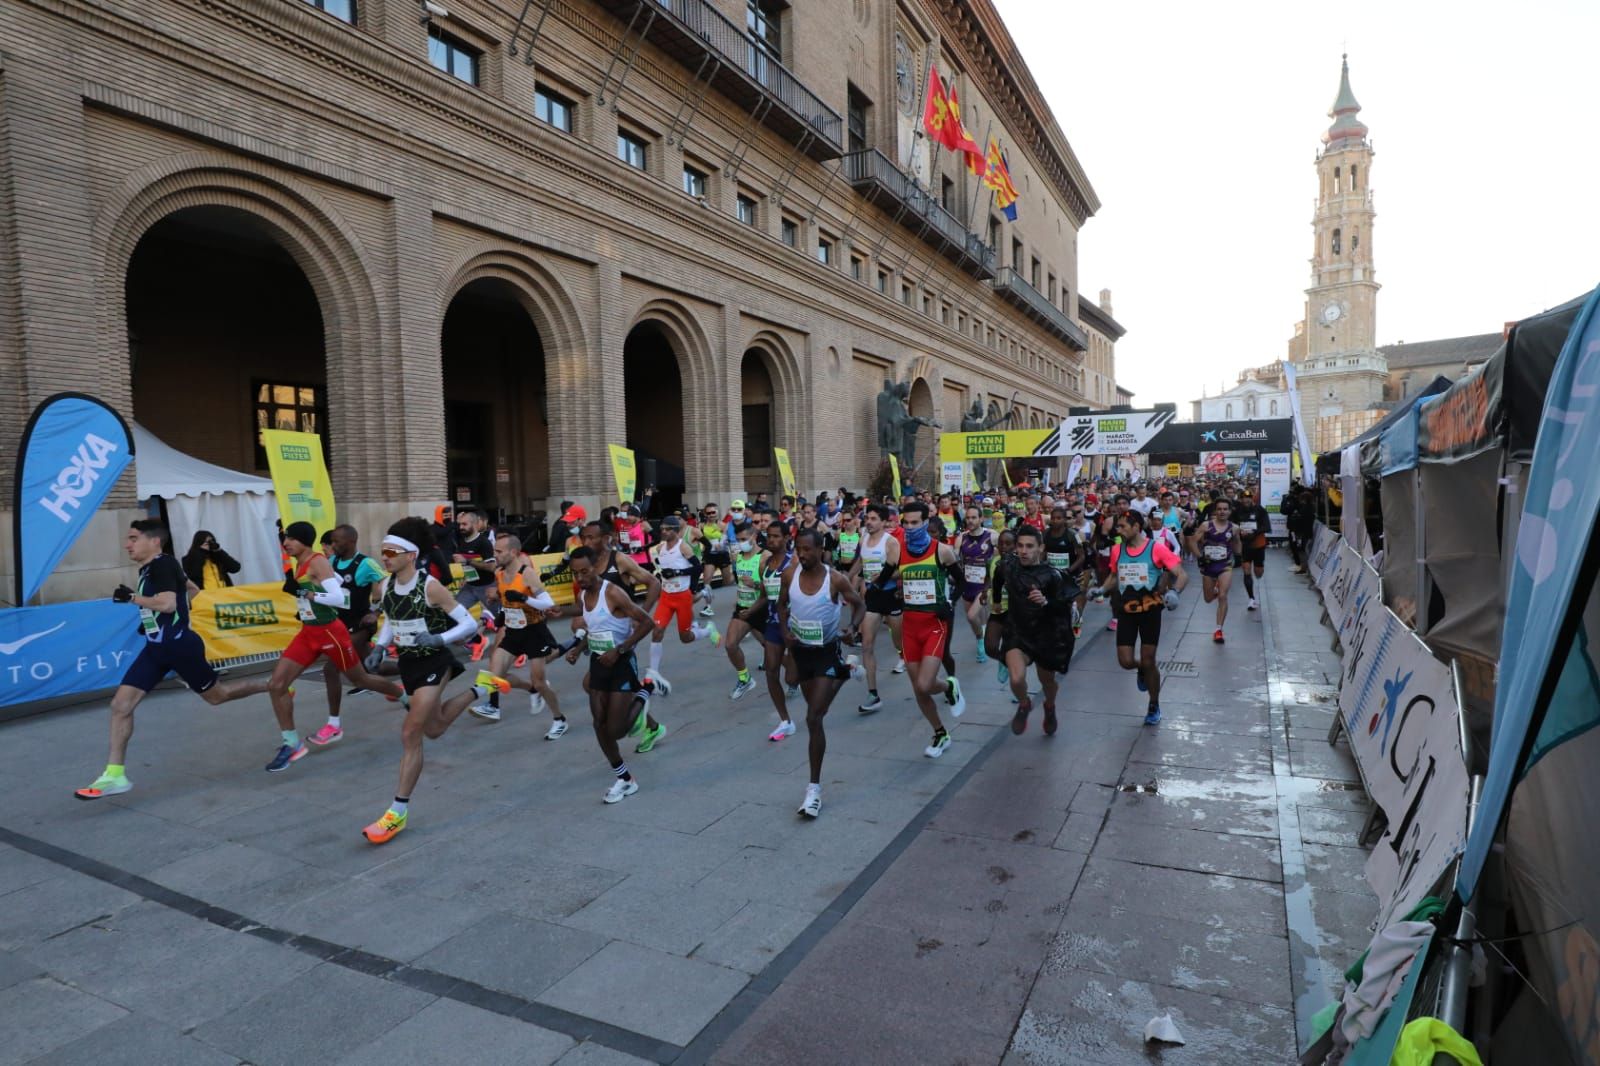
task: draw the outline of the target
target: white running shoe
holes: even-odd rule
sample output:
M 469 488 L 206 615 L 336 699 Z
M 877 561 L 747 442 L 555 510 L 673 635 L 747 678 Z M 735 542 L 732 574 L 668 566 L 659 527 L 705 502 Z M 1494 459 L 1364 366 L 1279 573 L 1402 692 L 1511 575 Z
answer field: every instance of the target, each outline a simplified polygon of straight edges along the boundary
M 777 728 L 769 735 L 768 740 L 773 742 L 777 742 L 795 734 L 796 730 L 796 726 L 792 720 L 785 720 L 780 722 Z
M 625 780 L 618 778 L 603 797 L 603 802 L 610 804 L 618 803 L 625 798 L 634 794 L 638 791 L 639 787 L 636 780 Z
M 655 670 L 646 670 L 645 679 L 652 682 L 655 694 L 665 697 L 670 696 L 671 684 Z
M 946 686 L 946 699 L 951 708 L 952 717 L 960 718 L 966 710 L 966 701 L 958 679 L 952 677 L 947 679 Z
M 536 690 L 530 692 L 530 714 L 535 715 L 543 713 L 546 709 L 546 705 L 542 696 Z
M 860 657 L 852 654 L 845 658 L 845 663 L 849 669 L 850 678 L 858 680 L 865 676 L 865 672 L 864 668 L 861 664 Z
M 473 716 L 488 721 L 497 722 L 501 720 L 501 710 L 486 703 L 472 706 L 468 709 Z
M 1247 602 L 1247 611 L 1254 611 L 1258 609 L 1258 604 L 1256 599 L 1252 598 Z
M 951 743 L 948 731 L 937 735 L 929 746 L 925 748 L 924 755 L 929 758 L 939 759 Z
M 715 616 L 715 612 L 712 604 L 707 600 L 699 613 L 703 617 L 711 618 Z
M 737 680 L 735 685 L 731 691 L 729 697 L 732 700 L 740 700 L 745 695 L 756 687 L 756 681 L 752 675 L 743 680 Z
M 821 807 L 821 792 L 820 785 L 814 784 L 808 784 L 804 799 L 797 812 L 801 816 L 814 819 L 819 816 Z
M 897 656 L 896 661 L 891 671 L 894 674 L 904 674 L 906 669 L 906 665 L 903 657 Z
M 553 741 L 558 739 L 566 733 L 569 727 L 567 720 L 563 718 L 558 718 L 553 720 L 551 727 L 544 736 L 544 740 L 549 741 Z

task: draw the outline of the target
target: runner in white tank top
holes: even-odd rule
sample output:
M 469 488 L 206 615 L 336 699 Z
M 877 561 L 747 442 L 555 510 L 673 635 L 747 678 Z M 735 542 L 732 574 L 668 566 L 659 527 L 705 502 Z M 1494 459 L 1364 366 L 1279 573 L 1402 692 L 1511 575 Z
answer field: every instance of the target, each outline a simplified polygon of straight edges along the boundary
M 675 618 L 680 641 L 686 644 L 702 637 L 709 638 L 714 646 L 720 644 L 721 635 L 713 622 L 700 623 L 694 622 L 694 593 L 692 585 L 701 565 L 683 539 L 681 519 L 674 515 L 662 520 L 660 531 L 662 540 L 651 548 L 651 554 L 662 591 L 653 613 L 654 630 L 649 653 L 649 667 L 644 676 L 653 683 L 657 692 L 663 696 L 670 695 L 671 685 L 660 673 L 665 637 L 669 623 Z

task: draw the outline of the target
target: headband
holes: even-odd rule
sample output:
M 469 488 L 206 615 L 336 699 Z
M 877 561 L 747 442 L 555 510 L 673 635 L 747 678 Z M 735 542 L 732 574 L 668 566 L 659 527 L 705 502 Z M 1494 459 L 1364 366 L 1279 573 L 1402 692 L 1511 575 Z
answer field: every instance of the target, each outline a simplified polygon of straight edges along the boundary
M 392 534 L 384 536 L 383 544 L 398 547 L 409 552 L 419 552 L 418 546 L 405 538 Z

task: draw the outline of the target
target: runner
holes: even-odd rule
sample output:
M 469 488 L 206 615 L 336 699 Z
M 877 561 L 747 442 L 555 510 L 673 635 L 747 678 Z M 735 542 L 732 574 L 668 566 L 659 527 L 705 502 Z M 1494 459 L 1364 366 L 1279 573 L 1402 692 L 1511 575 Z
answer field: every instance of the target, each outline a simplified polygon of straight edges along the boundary
M 432 535 L 424 518 L 408 517 L 393 524 L 384 538 L 381 555 L 388 578 L 377 587 L 379 609 L 385 618 L 368 661 L 382 656 L 391 642 L 396 646 L 404 689 L 410 700 L 401 728 L 402 752 L 398 785 L 392 805 L 362 833 L 371 844 L 385 844 L 407 826 L 409 801 L 424 766 L 424 738 L 437 740 L 472 702 L 494 690 L 507 691 L 510 684 L 486 671 L 480 671 L 473 686 L 441 703 L 442 691 L 452 678 L 457 659 L 446 645 L 465 641 L 477 632 L 477 624 L 467 609 L 459 604 L 446 585 L 417 568 L 417 557 L 425 552 Z
M 1240 566 L 1248 599 L 1247 611 L 1255 611 L 1258 607 L 1255 591 L 1255 582 L 1263 578 L 1266 560 L 1267 536 L 1272 524 L 1268 511 L 1256 501 L 1254 491 L 1247 486 L 1240 492 L 1238 506 L 1232 516 L 1238 528 L 1242 548 Z
M 987 587 L 992 570 L 991 563 L 997 550 L 993 532 L 982 527 L 982 513 L 978 505 L 972 504 L 965 509 L 965 527 L 957 537 L 956 545 L 963 571 L 962 598 L 965 604 L 965 614 L 977 641 L 976 662 L 987 663 L 985 632 L 989 611 Z
M 849 579 L 859 593 L 861 584 L 856 574 L 855 562 L 859 558 L 862 535 L 860 529 L 860 518 L 853 507 L 848 507 L 834 516 L 837 524 L 832 553 L 832 567 Z M 859 627 L 851 627 L 854 632 L 847 632 L 843 638 L 847 644 L 852 643 L 860 645 Z
M 357 551 L 358 532 L 352 525 L 341 524 L 326 534 L 325 541 L 329 551 L 328 561 L 348 598 L 348 607 L 337 608 L 338 619 L 345 625 L 358 660 L 364 660 L 371 649 L 371 638 L 377 628 L 376 614 L 371 607 L 372 587 L 383 580 L 384 572 L 378 562 Z M 323 671 L 329 714 L 326 724 L 308 738 L 309 743 L 323 747 L 342 739 L 341 710 L 344 678 L 335 670 L 328 669 L 325 663 Z M 351 695 L 363 690 L 354 687 Z
M 557 655 L 557 643 L 546 621 L 559 611 L 550 593 L 543 587 L 539 571 L 524 551 L 519 537 L 504 534 L 495 541 L 495 598 L 501 608 L 496 642 L 490 657 L 489 673 L 530 691 L 530 713 L 537 715 L 548 707 L 554 717 L 544 740 L 555 741 L 567 732 L 569 724 L 561 712 L 558 695 L 547 679 L 546 666 Z M 474 716 L 494 722 L 501 719 L 498 687 L 489 694 L 489 702 L 468 708 Z M 530 675 L 526 684 L 517 684 L 509 672 L 526 661 Z
M 613 530 L 602 520 L 586 523 L 582 530 L 582 546 L 589 548 L 601 576 L 604 580 L 618 586 L 648 612 L 653 610 L 661 593 L 661 584 L 655 577 L 621 551 L 613 549 L 609 543 Z
M 648 713 L 648 703 L 635 710 L 635 695 L 642 689 L 633 649 L 653 630 L 650 616 L 621 589 L 602 577 L 593 550 L 586 546 L 575 550 L 570 561 L 591 660 L 587 686 L 596 739 L 616 779 L 602 800 L 611 805 L 637 792 L 638 785 L 622 758 L 618 742 L 626 735 L 641 736 L 637 751 L 650 749 L 666 730 Z M 575 647 L 567 653 L 567 661 L 574 664 L 582 649 Z
M 700 613 L 703 617 L 714 617 L 713 596 L 713 582 L 720 580 L 720 585 L 727 586 L 733 582 L 733 563 L 729 549 L 730 532 L 726 520 L 720 516 L 716 503 L 709 503 L 702 507 L 699 534 L 704 546 L 704 550 L 700 597 L 703 603 Z
M 866 606 L 848 578 L 825 564 L 825 541 L 816 530 L 802 529 L 796 538 L 796 559 L 786 572 L 777 607 L 784 640 L 794 660 L 805 700 L 809 741 L 809 782 L 798 814 L 816 819 L 821 809 L 820 775 L 826 748 L 824 719 L 842 683 L 860 669 L 841 658 L 839 617 L 841 601 L 852 606 L 851 630 L 860 626 Z
M 1068 587 L 1075 592 L 1080 591 L 1079 577 L 1088 567 L 1088 561 L 1082 543 L 1070 524 L 1070 513 L 1066 506 L 1058 505 L 1049 512 L 1048 524 L 1043 536 L 1043 546 L 1045 562 L 1060 573 Z M 1081 635 L 1081 609 L 1074 594 L 1071 612 L 1071 622 L 1075 638 Z
M 875 644 L 879 626 L 886 622 L 897 653 L 902 646 L 902 611 L 897 598 L 898 584 L 897 572 L 900 562 L 900 543 L 886 527 L 889 516 L 887 508 L 878 503 L 867 507 L 865 523 L 866 532 L 861 542 L 858 575 L 862 582 L 866 612 L 860 635 L 868 698 L 857 708 L 861 714 L 871 714 L 883 706 L 878 692 Z M 901 672 L 903 659 L 897 658 L 895 672 Z
M 736 672 L 736 683 L 729 695 L 730 700 L 739 700 L 756 686 L 749 672 L 741 644 L 743 637 L 752 631 L 752 623 L 747 616 L 748 611 L 761 596 L 761 557 L 754 524 L 741 520 L 734 528 L 735 605 L 727 626 L 723 646 Z M 758 627 L 755 631 L 759 643 L 764 639 Z
M 762 559 L 759 572 L 760 583 L 756 600 L 743 613 L 746 620 L 764 642 L 763 668 L 770 697 L 779 717 L 779 724 L 769 736 L 769 741 L 778 742 L 794 734 L 796 730 L 786 706 L 788 694 L 798 694 L 797 666 L 793 657 L 787 653 L 778 612 L 783 576 L 793 559 L 793 552 L 788 542 L 787 526 L 775 520 L 767 528 L 767 550 Z M 780 667 L 784 676 L 780 684 Z M 785 682 L 790 692 L 785 692 Z
M 268 690 L 282 737 L 282 744 L 265 769 L 269 772 L 280 772 L 310 752 L 295 727 L 293 698 L 290 690 L 295 680 L 320 657 L 326 656 L 335 668 L 356 687 L 368 689 L 397 698 L 404 694 L 401 685 L 369 673 L 357 656 L 344 622 L 340 621 L 338 609 L 350 607 L 347 591 L 325 556 L 313 549 L 317 534 L 310 522 L 298 521 L 287 525 L 282 546 L 291 559 L 292 569 L 286 571 L 284 590 L 296 596 L 301 628 L 281 654 L 268 681 Z M 426 520 L 418 519 L 419 525 L 426 530 Z
M 1016 554 L 1002 572 L 1009 603 L 1005 621 L 1004 655 L 1016 708 L 1011 725 L 1014 735 L 1025 733 L 1032 706 L 1026 671 L 1031 663 L 1042 686 L 1044 716 L 1042 729 L 1047 736 L 1056 733 L 1058 723 L 1055 703 L 1058 692 L 1057 675 L 1068 672 L 1075 643 L 1070 614 L 1077 588 L 1062 571 L 1044 559 L 1044 537 L 1030 526 L 1017 530 Z
M 88 801 L 129 792 L 134 786 L 125 773 L 126 752 L 134 727 L 134 709 L 145 696 L 170 673 L 175 673 L 195 693 L 212 706 L 268 691 L 265 679 L 223 683 L 207 660 L 204 641 L 189 628 L 189 606 L 186 591 L 187 580 L 179 561 L 161 550 L 168 532 L 158 519 L 132 521 L 124 544 L 128 556 L 140 569 L 136 588 L 119 585 L 111 596 L 115 602 L 135 605 L 145 644 L 124 675 L 110 702 L 108 763 L 103 773 L 87 787 L 74 790 L 77 799 Z
M 1113 553 L 1113 573 L 1097 590 L 1098 597 L 1114 591 L 1113 608 L 1121 618 L 1116 640 L 1119 665 L 1126 670 L 1135 670 L 1138 689 L 1149 693 L 1145 725 L 1158 725 L 1161 719 L 1159 699 L 1161 681 L 1157 663 L 1163 609 L 1176 610 L 1179 594 L 1187 585 L 1187 574 L 1177 554 L 1145 533 L 1141 518 L 1131 510 L 1118 518 L 1121 541 Z M 1140 646 L 1137 661 L 1133 648 Z
M 670 692 L 670 685 L 659 672 L 664 649 L 664 639 L 669 621 L 675 618 L 680 642 L 687 644 L 703 637 L 709 639 L 714 647 L 721 642 L 721 634 L 713 623 L 701 624 L 693 621 L 695 595 L 692 586 L 700 566 L 691 549 L 687 548 L 682 540 L 683 524 L 680 516 L 670 515 L 662 520 L 660 531 L 661 540 L 652 546 L 649 553 L 662 590 L 654 611 L 654 631 L 649 653 L 650 665 L 645 675 L 664 695 Z
M 1006 665 L 1003 647 L 1006 618 L 1009 608 L 1009 595 L 1005 583 L 1005 571 L 1016 550 L 1016 534 L 1009 529 L 998 533 L 997 549 L 988 562 L 987 581 L 992 609 L 986 621 L 984 643 L 987 654 L 997 662 L 997 682 L 1006 686 L 1009 681 L 1009 671 Z
M 959 565 L 959 556 L 953 547 L 935 542 L 928 527 L 928 505 L 917 500 L 903 508 L 900 520 L 906 536 L 906 554 L 901 557 L 899 570 L 900 596 L 905 612 L 902 624 L 903 654 L 919 709 L 933 729 L 933 739 L 923 753 L 930 758 L 939 758 L 949 747 L 950 737 L 941 720 L 933 696 L 940 687 L 936 677 L 949 642 L 953 612 L 950 593 L 950 569 Z M 950 675 L 942 687 L 953 717 L 959 718 L 965 710 L 965 699 L 958 680 Z
M 1224 631 L 1234 558 L 1242 552 L 1238 530 L 1230 521 L 1230 502 L 1219 495 L 1209 505 L 1210 517 L 1200 523 L 1191 540 L 1191 548 L 1200 561 L 1205 603 L 1217 602 L 1216 627 L 1212 640 L 1219 645 L 1225 642 Z

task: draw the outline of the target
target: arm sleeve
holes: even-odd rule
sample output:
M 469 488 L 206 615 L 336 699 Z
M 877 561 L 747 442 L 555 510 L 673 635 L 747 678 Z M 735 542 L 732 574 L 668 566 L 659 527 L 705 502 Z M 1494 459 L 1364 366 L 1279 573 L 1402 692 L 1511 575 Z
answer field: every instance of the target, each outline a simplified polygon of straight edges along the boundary
M 388 647 L 393 641 L 393 637 L 391 627 L 386 616 L 378 633 L 373 636 L 372 643 L 375 647 Z
M 345 591 L 337 576 L 331 576 L 322 580 L 320 584 L 323 591 L 314 593 L 310 597 L 313 602 L 326 606 L 341 608 L 345 606 Z
M 457 643 L 465 640 L 477 632 L 477 623 L 467 608 L 457 604 L 449 613 L 451 618 L 457 623 L 454 627 L 440 635 L 442 640 L 446 643 Z
M 543 611 L 551 611 L 555 610 L 556 606 L 552 596 L 548 590 L 542 589 L 537 596 L 531 597 L 528 601 L 528 605 L 536 609 Z

